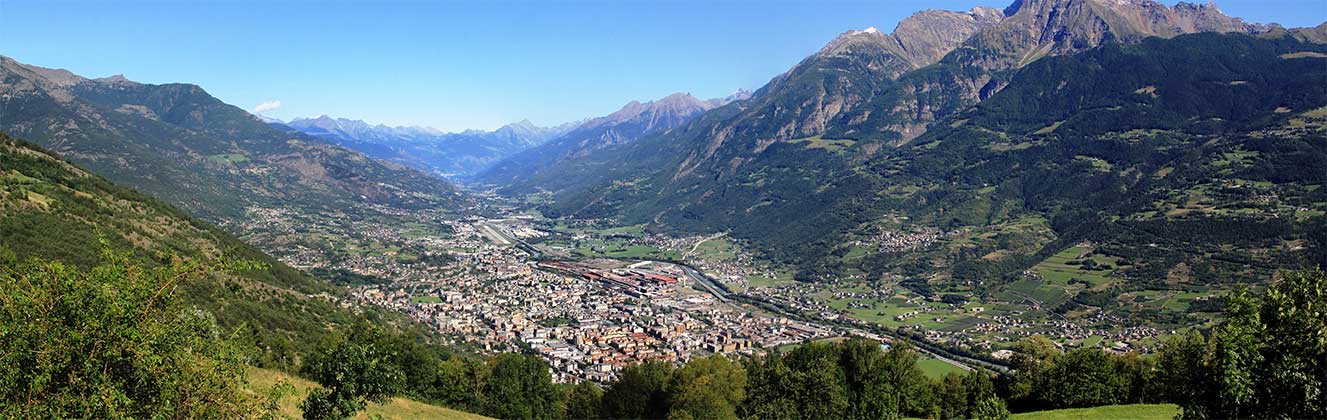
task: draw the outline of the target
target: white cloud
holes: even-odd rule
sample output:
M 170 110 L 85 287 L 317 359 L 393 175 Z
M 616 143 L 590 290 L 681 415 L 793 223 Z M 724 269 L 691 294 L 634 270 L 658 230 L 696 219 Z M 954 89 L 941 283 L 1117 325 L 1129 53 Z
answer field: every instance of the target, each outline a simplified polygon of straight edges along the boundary
M 282 104 L 280 100 L 271 100 L 260 103 L 254 107 L 251 111 L 251 113 L 256 114 L 260 114 L 264 112 L 274 110 L 281 107 Z

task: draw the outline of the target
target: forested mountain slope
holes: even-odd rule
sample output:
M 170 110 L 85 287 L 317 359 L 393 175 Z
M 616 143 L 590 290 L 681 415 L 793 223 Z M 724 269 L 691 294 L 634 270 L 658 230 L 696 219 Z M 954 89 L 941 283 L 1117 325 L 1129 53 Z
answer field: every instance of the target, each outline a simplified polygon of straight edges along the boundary
M 58 261 L 84 269 L 97 265 L 101 248 L 131 251 L 135 260 L 152 267 L 175 257 L 190 259 L 227 257 L 254 261 L 267 265 L 265 269 L 228 274 L 213 274 L 200 281 L 187 282 L 177 287 L 187 303 L 209 312 L 224 329 L 244 328 L 239 335 L 257 346 L 259 352 L 255 365 L 294 370 L 302 356 L 337 327 L 346 327 L 357 321 L 370 318 L 385 325 L 401 322 L 399 317 L 356 312 L 338 306 L 344 292 L 275 260 L 209 224 L 189 216 L 167 204 L 130 189 L 119 187 L 35 145 L 0 134 L 0 257 L 2 265 L 33 258 Z
M 1110 42 L 1135 43 L 1149 36 L 1171 36 L 1202 31 L 1267 32 L 1276 27 L 1251 24 L 1226 16 L 1214 7 L 1183 4 L 1170 8 L 1148 0 L 1019 0 L 1002 12 L 983 7 L 967 12 L 926 11 L 903 20 L 889 36 L 875 29 L 847 32 L 756 92 L 751 100 L 710 111 L 683 126 L 622 148 L 566 162 L 547 171 L 562 176 L 537 179 L 534 186 L 560 193 L 565 203 L 560 212 L 579 212 L 590 203 L 609 212 L 588 212 L 589 216 L 615 213 L 616 193 L 663 197 L 668 203 L 647 205 L 657 213 L 674 213 L 709 190 L 700 187 L 708 182 L 729 185 L 742 176 L 779 171 L 783 166 L 794 166 L 799 174 L 767 178 L 774 188 L 806 194 L 804 179 L 823 179 L 847 171 L 857 162 L 923 134 L 933 122 L 963 110 L 999 91 L 1013 71 L 1041 57 L 1077 52 Z M 781 142 L 811 145 L 809 153 L 792 151 L 777 159 L 763 152 Z M 836 151 L 827 157 L 818 155 L 816 150 Z
M 1009 78 L 1009 87 L 900 148 L 883 150 L 868 158 L 851 158 L 861 143 L 824 137 L 773 143 L 753 156 L 736 160 L 732 170 L 716 177 L 687 177 L 651 172 L 647 164 L 623 165 L 641 175 L 613 185 L 564 194 L 568 198 L 547 209 L 552 213 L 615 217 L 627 222 L 654 222 L 657 227 L 694 231 L 726 229 L 784 261 L 800 264 L 807 279 L 844 271 L 854 265 L 873 275 L 889 272 L 919 274 L 938 271 L 964 278 L 1010 275 L 1028 267 L 1038 258 L 1083 240 L 1115 241 L 1170 255 L 1150 268 L 1134 267 L 1139 277 L 1158 282 L 1187 255 L 1210 263 L 1268 267 L 1321 258 L 1323 194 L 1324 150 L 1321 107 L 1327 105 L 1325 47 L 1289 37 L 1263 39 L 1242 35 L 1201 34 L 1167 40 L 1153 38 L 1136 45 L 1111 44 L 1080 54 L 1039 59 Z M 871 244 L 871 236 L 926 228 L 957 235 L 951 248 L 911 257 L 874 252 L 844 260 L 855 240 Z M 611 151 L 619 162 L 650 162 L 652 154 L 626 148 Z M 740 170 L 751 161 L 762 163 L 755 172 Z M 1236 277 L 1263 278 L 1262 272 L 1246 272 Z M 717 118 L 724 108 L 699 118 Z

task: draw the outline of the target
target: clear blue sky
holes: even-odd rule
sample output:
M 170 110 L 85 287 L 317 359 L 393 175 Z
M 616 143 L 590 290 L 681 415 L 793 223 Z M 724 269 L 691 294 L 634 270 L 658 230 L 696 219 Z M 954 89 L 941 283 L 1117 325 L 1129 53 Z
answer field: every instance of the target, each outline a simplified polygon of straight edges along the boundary
M 249 109 L 271 100 L 282 104 L 264 114 L 284 119 L 327 114 L 396 125 L 426 125 L 448 130 L 491 128 L 524 118 L 546 125 L 606 114 L 632 99 L 652 99 L 682 90 L 703 98 L 723 96 L 739 88 L 756 89 L 845 30 L 876 26 L 887 31 L 908 14 L 924 8 L 967 9 L 980 3 L 1002 8 L 1010 1 L 955 0 L 705 1 L 401 1 L 132 1 L 0 0 L 0 53 L 30 64 L 68 69 L 85 76 L 99 77 L 122 73 L 134 80 L 151 83 L 185 82 L 198 84 L 222 100 Z M 1312 26 L 1327 18 L 1327 0 L 1219 0 L 1218 5 L 1229 14 L 1260 22 L 1278 22 L 1288 26 Z

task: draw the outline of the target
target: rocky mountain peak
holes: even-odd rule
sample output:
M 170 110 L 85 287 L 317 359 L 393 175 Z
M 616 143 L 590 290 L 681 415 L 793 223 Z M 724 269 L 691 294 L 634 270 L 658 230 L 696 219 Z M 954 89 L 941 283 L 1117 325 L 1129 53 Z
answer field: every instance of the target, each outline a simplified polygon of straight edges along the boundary
M 722 98 L 716 98 L 705 101 L 714 107 L 718 107 L 737 101 L 749 99 L 753 96 L 753 91 L 746 89 L 739 89 L 734 93 Z
M 976 7 L 966 12 L 931 9 L 918 12 L 899 22 L 892 33 L 887 34 L 873 26 L 860 30 L 850 30 L 843 33 L 827 44 L 817 55 L 824 56 L 840 56 L 885 54 L 896 57 L 903 62 L 900 70 L 920 68 L 934 63 L 974 34 L 999 23 L 1005 16 L 1000 10 L 987 7 Z
M 917 68 L 933 64 L 977 32 L 998 25 L 1005 17 L 1001 11 L 987 7 L 976 7 L 968 11 L 962 12 L 939 10 L 929 10 L 918 12 L 899 22 L 894 31 L 890 36 L 897 45 L 896 52 Z
M 678 92 L 669 95 L 653 103 L 657 106 L 669 106 L 686 105 L 701 102 L 689 93 Z
M 128 84 L 137 85 L 138 83 L 131 80 L 122 74 L 117 74 L 112 76 L 94 79 L 93 81 L 104 84 L 116 85 L 123 84 Z
M 851 53 L 852 46 L 861 44 L 876 45 L 883 43 L 885 39 L 886 35 L 873 26 L 859 30 L 849 30 L 842 33 L 837 36 L 818 52 L 817 55 L 834 55 L 847 53 Z
M 1272 26 L 1252 24 L 1225 15 L 1213 4 L 1182 3 L 1170 8 L 1153 0 L 1017 0 L 1004 11 L 1006 16 L 998 25 L 974 35 L 967 43 L 969 47 L 988 52 L 978 65 L 992 69 L 1000 69 L 1022 66 L 1044 56 L 1067 54 L 1092 48 L 1107 42 L 1134 43 L 1151 36 L 1170 37 L 1182 34 L 1200 32 L 1235 32 L 1255 34 L 1267 32 Z

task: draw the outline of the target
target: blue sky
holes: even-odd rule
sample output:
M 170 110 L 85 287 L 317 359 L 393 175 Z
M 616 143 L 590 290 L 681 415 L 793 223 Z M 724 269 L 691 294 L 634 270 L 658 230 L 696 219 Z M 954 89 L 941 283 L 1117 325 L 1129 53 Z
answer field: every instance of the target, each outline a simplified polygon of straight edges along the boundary
M 845 30 L 876 26 L 887 31 L 912 12 L 927 8 L 964 10 L 980 3 L 1002 8 L 1009 2 L 971 0 L 687 1 L 319 1 L 136 1 L 0 0 L 0 53 L 30 64 L 67 69 L 91 78 L 119 74 L 147 83 L 185 82 L 198 84 L 222 100 L 249 109 L 267 101 L 281 103 L 264 114 L 284 119 L 327 114 L 395 125 L 426 125 L 448 130 L 492 128 L 525 118 L 546 125 L 606 114 L 632 99 L 653 99 L 681 90 L 703 98 L 723 96 L 739 88 L 756 89 Z M 1216 3 L 1229 14 L 1258 22 L 1278 22 L 1288 26 L 1313 26 L 1327 18 L 1327 0 L 1224 0 Z

